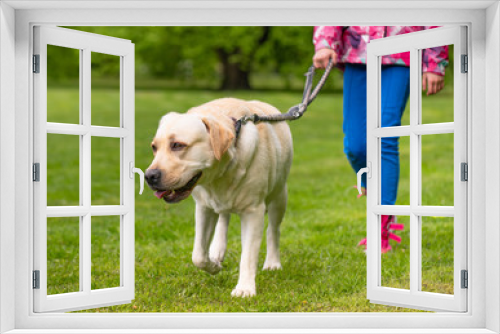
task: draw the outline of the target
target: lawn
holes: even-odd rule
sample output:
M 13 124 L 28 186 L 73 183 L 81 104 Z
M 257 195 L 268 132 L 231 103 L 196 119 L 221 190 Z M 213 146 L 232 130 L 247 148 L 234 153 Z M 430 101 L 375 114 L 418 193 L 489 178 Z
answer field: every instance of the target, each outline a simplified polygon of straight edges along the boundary
M 366 225 L 365 198 L 358 199 L 354 186 L 356 178 L 343 153 L 342 114 L 342 96 L 330 93 L 320 95 L 303 118 L 290 124 L 294 141 L 294 160 L 289 180 L 289 204 L 282 227 L 281 249 L 283 270 L 270 272 L 259 270 L 257 276 L 257 297 L 243 299 L 229 296 L 237 282 L 240 251 L 240 226 L 238 217 L 232 216 L 228 239 L 228 251 L 223 269 L 218 275 L 212 276 L 197 269 L 190 261 L 194 236 L 194 201 L 190 198 L 176 205 L 167 205 L 153 196 L 153 192 L 146 188 L 142 196 L 136 195 L 136 239 L 135 300 L 130 304 L 91 310 L 87 312 L 397 312 L 413 310 L 371 304 L 366 298 L 366 256 L 357 244 L 365 235 Z M 265 101 L 284 111 L 300 101 L 301 93 L 263 91 L 235 92 L 165 90 L 137 90 L 136 95 L 136 166 L 145 170 L 153 157 L 149 145 L 157 127 L 159 118 L 168 111 L 183 111 L 216 98 L 228 96 Z M 428 216 L 422 223 L 423 245 L 422 286 L 425 291 L 453 293 L 453 219 Z M 78 218 L 48 218 L 48 288 L 50 294 L 78 291 L 78 232 Z M 48 205 L 73 205 L 78 203 L 78 137 L 49 134 L 48 145 Z M 423 204 L 453 205 L 452 160 L 453 134 L 423 137 L 422 160 Z M 92 285 L 95 289 L 119 285 L 119 221 L 117 217 L 98 217 L 92 219 Z M 97 138 L 92 141 L 92 204 L 116 204 L 119 200 L 119 140 Z M 383 256 L 382 284 L 393 287 L 409 288 L 409 217 L 399 217 L 399 222 L 405 223 L 405 231 L 396 233 L 404 237 L 401 244 L 392 243 L 393 251 Z M 78 91 L 70 87 L 49 88 L 48 99 L 50 121 L 71 122 L 78 111 Z M 117 114 L 116 90 L 111 89 L 95 89 L 92 96 L 93 125 L 111 125 Z M 424 120 L 431 122 L 448 121 L 453 109 L 451 92 L 447 91 L 425 102 Z M 409 204 L 409 138 L 401 138 L 401 180 L 397 204 Z M 265 250 L 265 237 L 260 254 L 259 268 L 263 265 Z M 408 122 L 409 113 L 405 112 L 403 123 Z

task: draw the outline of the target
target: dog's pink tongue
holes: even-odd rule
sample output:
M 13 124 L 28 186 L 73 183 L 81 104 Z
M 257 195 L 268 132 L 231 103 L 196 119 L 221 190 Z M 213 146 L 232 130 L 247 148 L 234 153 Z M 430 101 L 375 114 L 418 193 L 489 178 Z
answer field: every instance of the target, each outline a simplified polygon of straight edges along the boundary
M 159 199 L 163 198 L 163 196 L 169 191 L 167 190 L 165 191 L 157 191 L 154 193 L 157 198 Z

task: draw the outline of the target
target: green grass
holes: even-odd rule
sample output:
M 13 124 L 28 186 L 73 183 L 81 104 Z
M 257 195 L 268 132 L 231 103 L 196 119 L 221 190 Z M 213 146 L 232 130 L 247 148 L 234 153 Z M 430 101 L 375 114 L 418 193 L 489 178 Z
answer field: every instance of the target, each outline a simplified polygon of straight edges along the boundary
M 259 270 L 257 276 L 257 297 L 247 299 L 231 298 L 230 293 L 237 283 L 240 252 L 240 226 L 238 218 L 233 215 L 228 238 L 228 251 L 223 269 L 218 275 L 212 276 L 197 269 L 190 261 L 194 236 L 194 202 L 191 198 L 176 205 L 168 205 L 154 197 L 148 188 L 142 196 L 136 195 L 136 241 L 135 299 L 131 304 L 95 309 L 89 312 L 392 312 L 413 310 L 371 304 L 366 298 L 366 256 L 357 244 L 365 235 L 366 225 L 365 198 L 357 199 L 354 186 L 356 178 L 343 153 L 342 114 L 342 96 L 325 93 L 320 95 L 302 119 L 290 124 L 294 141 L 294 160 L 289 181 L 289 204 L 282 228 L 281 250 L 283 270 L 271 272 Z M 150 163 L 152 155 L 149 145 L 162 115 L 169 111 L 183 111 L 212 99 L 228 96 L 266 101 L 284 111 L 299 101 L 302 94 L 270 91 L 231 92 L 165 90 L 141 90 L 136 92 L 136 165 L 144 170 Z M 447 218 L 430 218 L 423 220 L 423 284 L 425 291 L 453 292 L 453 221 Z M 49 239 L 48 254 L 49 294 L 78 291 L 78 221 L 50 218 L 48 234 Z M 422 151 L 425 204 L 448 205 L 454 184 L 449 176 L 452 166 L 446 163 L 452 160 L 452 134 L 426 140 Z M 78 154 L 71 153 L 78 140 L 69 141 L 56 138 L 49 142 L 49 204 L 62 205 L 78 202 Z M 117 244 L 119 236 L 115 217 L 102 217 L 92 223 L 93 251 L 93 288 L 117 286 Z M 118 198 L 116 159 L 116 142 L 103 139 L 92 156 L 92 204 L 115 204 Z M 395 287 L 408 287 L 409 269 L 409 222 L 405 221 L 402 244 L 393 243 L 393 251 L 383 256 L 383 285 Z M 78 102 L 78 92 L 70 88 L 54 88 L 49 90 L 49 113 L 52 121 L 65 122 L 70 116 L 64 106 Z M 93 106 L 100 106 L 99 123 L 108 124 L 116 114 L 114 103 L 105 103 L 109 99 L 114 100 L 115 90 L 100 89 L 93 92 Z M 398 204 L 409 204 L 409 145 L 407 139 L 402 139 L 401 150 L 402 168 Z M 451 94 L 445 92 L 433 98 L 426 110 L 434 122 L 446 119 L 450 112 Z M 263 266 L 266 245 L 263 241 L 258 268 Z

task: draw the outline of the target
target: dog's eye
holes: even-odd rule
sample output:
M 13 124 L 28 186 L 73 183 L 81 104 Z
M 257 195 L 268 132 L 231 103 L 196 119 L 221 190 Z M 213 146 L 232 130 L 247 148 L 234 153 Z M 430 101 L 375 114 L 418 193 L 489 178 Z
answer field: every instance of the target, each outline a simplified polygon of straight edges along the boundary
M 151 145 L 153 152 L 154 153 L 158 152 L 157 151 L 157 149 L 156 145 L 152 144 L 154 145 Z
M 171 150 L 173 151 L 177 151 L 181 150 L 187 146 L 186 144 L 178 142 L 172 142 L 170 145 Z

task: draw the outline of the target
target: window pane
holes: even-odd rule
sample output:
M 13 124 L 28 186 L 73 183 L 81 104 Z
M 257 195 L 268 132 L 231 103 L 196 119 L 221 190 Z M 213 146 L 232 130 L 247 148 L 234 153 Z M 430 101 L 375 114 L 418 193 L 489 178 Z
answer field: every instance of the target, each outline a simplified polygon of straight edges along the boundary
M 453 45 L 426 49 L 422 51 L 423 66 L 423 85 L 426 83 L 424 79 L 428 78 L 427 84 L 422 92 L 421 110 L 422 108 L 421 116 L 422 124 L 448 122 L 454 122 L 454 90 L 453 83 L 454 75 L 453 71 L 454 67 L 453 60 Z M 437 82 L 437 86 L 444 85 L 444 88 L 437 93 L 428 95 L 433 89 L 429 87 L 429 79 L 433 82 Z M 426 69 L 430 71 L 425 73 Z
M 91 120 L 92 125 L 120 127 L 120 57 L 100 53 L 92 52 L 91 57 Z
M 117 138 L 92 137 L 91 142 L 92 151 L 91 154 L 92 159 L 91 172 L 92 183 L 91 190 L 92 205 L 120 205 L 120 143 L 121 139 Z
M 91 247 L 92 257 L 92 289 L 99 289 L 115 287 L 120 287 L 120 216 L 93 216 L 91 219 L 91 233 L 92 243 Z
M 410 52 L 405 52 L 391 55 L 383 56 L 381 62 L 381 127 L 390 127 L 410 124 L 409 111 L 406 107 L 408 103 L 410 94 Z M 400 65 L 394 65 L 393 60 L 397 60 Z M 405 109 L 407 114 L 405 116 Z
M 79 197 L 79 181 L 80 177 L 79 172 L 79 136 L 54 134 L 47 134 L 47 206 L 77 206 L 80 204 Z
M 454 219 L 450 217 L 422 217 L 422 233 L 421 237 L 422 243 L 422 291 L 433 292 L 448 294 L 454 294 Z
M 422 179 L 422 205 L 445 206 L 454 206 L 454 134 L 440 134 L 438 135 L 425 135 L 421 136 Z
M 51 45 L 47 45 L 47 122 L 79 124 L 80 120 L 79 77 L 80 73 L 80 50 Z
M 79 241 L 80 221 L 80 217 L 67 217 L 63 218 L 47 218 L 47 294 L 52 295 L 79 291 Z
M 386 219 L 382 214 L 381 218 L 382 222 L 387 221 L 388 230 L 381 232 L 387 236 L 385 237 L 381 236 L 380 243 L 383 247 L 388 244 L 381 241 L 382 238 L 386 238 L 392 250 L 385 253 L 381 254 L 381 286 L 404 289 L 410 289 L 410 220 L 408 216 L 390 216 Z M 396 224 L 404 224 L 404 231 L 391 229 L 398 226 Z M 401 244 L 392 239 L 399 237 L 401 237 Z
M 380 171 L 381 175 L 381 205 L 409 205 L 410 199 L 410 139 L 407 135 L 402 137 L 391 137 L 381 138 L 381 148 L 382 152 L 381 167 Z

